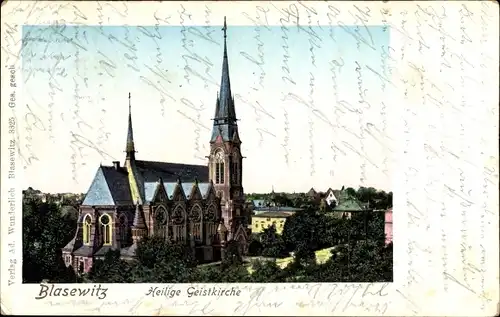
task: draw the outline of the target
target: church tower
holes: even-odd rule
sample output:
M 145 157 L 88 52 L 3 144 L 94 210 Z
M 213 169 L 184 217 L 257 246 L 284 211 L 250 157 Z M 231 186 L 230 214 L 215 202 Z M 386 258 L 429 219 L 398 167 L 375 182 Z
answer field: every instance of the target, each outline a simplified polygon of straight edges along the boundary
M 228 239 L 233 238 L 240 225 L 246 228 L 247 218 L 244 211 L 244 199 L 242 183 L 242 165 L 241 144 L 238 132 L 238 128 L 233 97 L 231 91 L 226 41 L 227 37 L 227 31 L 226 18 L 224 18 L 224 27 L 222 28 L 224 36 L 224 47 L 220 90 L 217 96 L 215 114 L 213 121 L 213 127 L 210 142 L 209 169 L 209 178 L 213 182 L 216 193 L 221 199 L 221 210 L 225 225 L 228 231 Z
M 129 107 L 128 128 L 126 144 L 126 149 L 125 151 L 126 155 L 124 167 L 127 169 L 130 188 L 132 199 L 135 203 L 136 202 L 141 205 L 143 200 L 138 182 L 138 175 L 136 166 L 135 153 L 135 145 L 133 135 L 132 121 L 131 108 L 131 95 L 129 92 Z

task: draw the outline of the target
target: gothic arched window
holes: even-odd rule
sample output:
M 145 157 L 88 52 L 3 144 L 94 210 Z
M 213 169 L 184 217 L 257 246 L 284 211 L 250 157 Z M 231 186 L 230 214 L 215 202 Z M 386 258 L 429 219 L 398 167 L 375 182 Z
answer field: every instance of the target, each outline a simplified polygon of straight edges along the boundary
M 106 245 L 111 245 L 112 243 L 112 224 L 111 217 L 107 214 L 102 214 L 99 220 L 101 228 L 102 238 L 103 236 L 103 244 Z
M 185 212 L 182 207 L 178 206 L 177 206 L 172 214 L 172 225 L 173 235 L 172 237 L 175 242 L 184 241 L 186 240 L 185 213 Z
M 166 209 L 162 206 L 160 206 L 156 208 L 154 215 L 154 234 L 165 239 L 167 238 L 167 225 L 168 215 Z
M 222 151 L 217 151 L 215 155 L 215 183 L 218 184 L 224 184 L 224 155 Z
M 189 227 L 190 232 L 193 236 L 195 241 L 198 242 L 202 242 L 202 221 L 203 217 L 201 208 L 197 205 L 196 205 L 191 209 L 190 216 L 190 229 Z
M 91 239 L 90 238 L 91 236 L 92 220 L 91 216 L 88 214 L 84 216 L 83 223 L 83 243 L 86 245 L 90 244 Z
M 128 241 L 127 242 L 128 236 L 128 222 L 127 218 L 123 213 L 119 218 L 119 231 L 120 241 L 121 245 L 126 245 Z
M 230 169 L 231 184 L 235 184 L 235 185 L 239 184 L 240 180 L 239 166 L 240 160 L 240 156 L 237 150 L 235 150 L 231 156 Z
M 217 213 L 216 207 L 214 205 L 210 205 L 207 210 L 205 216 L 205 222 L 204 220 L 205 228 L 204 230 L 205 234 L 205 240 L 207 245 L 211 245 L 216 235 L 217 231 L 216 213 Z

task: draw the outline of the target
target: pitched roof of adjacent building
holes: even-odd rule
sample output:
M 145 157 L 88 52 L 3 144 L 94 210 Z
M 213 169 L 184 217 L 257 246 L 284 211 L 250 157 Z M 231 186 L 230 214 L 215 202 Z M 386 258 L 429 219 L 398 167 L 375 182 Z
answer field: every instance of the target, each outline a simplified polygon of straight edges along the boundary
M 361 211 L 366 209 L 362 207 L 364 205 L 360 202 L 359 202 L 357 198 L 350 195 L 348 193 L 346 190 L 342 190 L 340 194 L 339 201 L 338 205 L 334 208 L 334 211 Z
M 354 200 L 348 199 L 350 200 L 345 200 L 340 203 L 339 204 L 339 205 L 334 208 L 334 211 L 360 211 L 365 210 L 359 203 Z
M 313 189 L 315 188 L 311 188 L 307 193 L 307 195 L 312 196 L 318 195 L 317 194 L 317 192 Z
M 301 211 L 304 209 L 300 208 L 281 206 L 270 206 L 268 207 L 258 207 L 254 208 L 254 211 L 261 211 L 280 212 L 290 212 Z
M 256 215 L 251 216 L 253 217 L 260 218 L 286 218 L 291 216 L 291 214 L 290 213 L 280 212 L 264 212 Z
M 329 189 L 325 192 L 325 196 L 327 196 L 331 193 L 329 192 L 333 193 L 334 197 L 338 200 L 340 196 L 341 190 L 334 190 L 331 188 L 327 188 Z

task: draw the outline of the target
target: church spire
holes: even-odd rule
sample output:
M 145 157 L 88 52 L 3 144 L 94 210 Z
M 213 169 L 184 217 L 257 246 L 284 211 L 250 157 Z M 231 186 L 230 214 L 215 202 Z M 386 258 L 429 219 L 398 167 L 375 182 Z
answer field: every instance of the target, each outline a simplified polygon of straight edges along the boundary
M 219 96 L 219 104 L 215 119 L 221 119 L 223 123 L 234 123 L 236 120 L 234 106 L 231 91 L 228 60 L 227 49 L 227 30 L 226 17 L 224 17 L 224 25 L 222 29 L 224 38 L 224 46 L 221 81 Z
M 143 192 L 141 191 L 139 173 L 138 175 L 136 166 L 135 157 L 135 146 L 133 136 L 132 122 L 131 109 L 131 95 L 129 92 L 129 108 L 128 129 L 126 147 L 126 157 L 124 166 L 127 170 L 130 189 L 131 196 L 133 201 L 138 201 L 139 204 L 142 204 L 143 198 Z
M 227 30 L 226 17 L 224 17 L 224 24 L 222 29 L 224 38 L 224 47 L 220 90 L 217 97 L 212 138 L 212 143 L 219 134 L 224 141 L 231 141 L 234 134 L 237 129 L 237 121 L 235 112 L 234 99 L 232 96 L 230 81 L 227 48 Z
M 128 129 L 126 147 L 127 158 L 133 158 L 135 155 L 135 148 L 133 136 L 132 122 L 131 109 L 131 95 L 129 92 L 129 110 L 128 125 Z

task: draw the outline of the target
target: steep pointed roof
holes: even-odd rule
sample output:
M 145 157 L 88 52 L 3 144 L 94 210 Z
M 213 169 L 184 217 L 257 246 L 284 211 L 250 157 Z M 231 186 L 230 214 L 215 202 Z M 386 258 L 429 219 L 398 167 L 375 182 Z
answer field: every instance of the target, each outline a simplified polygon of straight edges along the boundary
M 315 196 L 317 193 L 315 189 L 313 188 L 311 188 L 307 193 L 308 196 Z
M 360 211 L 364 210 L 363 205 L 357 198 L 350 195 L 349 195 L 348 191 L 344 190 L 342 190 L 340 194 L 339 201 L 338 205 L 334 208 L 334 211 Z
M 126 146 L 126 150 L 127 156 L 132 155 L 135 153 L 135 146 L 133 136 L 132 120 L 131 111 L 131 95 L 129 92 L 129 111 L 128 124 L 128 128 Z
M 99 166 L 99 167 L 81 205 L 89 206 L 110 205 L 122 205 L 129 204 L 132 199 L 126 169 L 122 168 L 117 168 L 110 166 Z
M 217 96 L 215 108 L 214 119 L 217 118 L 218 118 L 220 109 L 220 103 L 219 92 L 217 92 Z
M 224 26 L 222 29 L 224 32 L 224 47 L 221 79 L 220 90 L 217 97 L 216 106 L 214 117 L 214 123 L 211 141 L 214 142 L 217 138 L 220 135 L 224 141 L 231 141 L 237 129 L 237 120 L 235 111 L 234 100 L 231 90 L 229 71 L 229 67 L 227 51 L 227 28 L 226 19 L 224 16 Z
M 218 112 L 215 117 L 217 119 L 225 119 L 236 120 L 234 106 L 232 97 L 230 81 L 228 60 L 227 49 L 227 28 L 226 19 L 224 16 L 224 26 L 222 29 L 224 32 L 224 47 L 222 69 L 221 82 L 220 86 L 219 99 Z
M 133 227 L 137 229 L 145 229 L 146 227 L 144 215 L 140 204 L 138 202 L 136 205 L 136 208 L 134 216 Z

